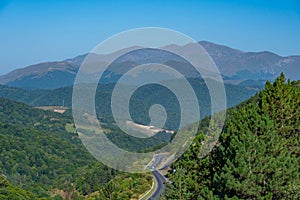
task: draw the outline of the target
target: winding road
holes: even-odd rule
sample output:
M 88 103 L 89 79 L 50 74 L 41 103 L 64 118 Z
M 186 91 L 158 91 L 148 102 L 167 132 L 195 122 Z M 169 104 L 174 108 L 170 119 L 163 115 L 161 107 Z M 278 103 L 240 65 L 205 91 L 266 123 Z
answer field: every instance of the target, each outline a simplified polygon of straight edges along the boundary
M 155 200 L 159 199 L 160 194 L 164 192 L 165 188 L 165 183 L 169 181 L 161 174 L 161 173 L 157 168 L 159 164 L 161 164 L 166 155 L 162 154 L 156 154 L 158 155 L 154 155 L 153 160 L 154 158 L 154 162 L 147 168 L 150 168 L 152 171 L 153 175 L 155 179 L 156 185 L 154 192 L 151 195 L 147 200 Z
M 149 200 L 155 200 L 159 199 L 160 194 L 164 192 L 165 188 L 165 182 L 167 182 L 166 178 L 157 170 L 155 170 L 151 173 L 153 173 L 156 183 L 156 187 L 155 190 L 152 194 L 148 199 Z

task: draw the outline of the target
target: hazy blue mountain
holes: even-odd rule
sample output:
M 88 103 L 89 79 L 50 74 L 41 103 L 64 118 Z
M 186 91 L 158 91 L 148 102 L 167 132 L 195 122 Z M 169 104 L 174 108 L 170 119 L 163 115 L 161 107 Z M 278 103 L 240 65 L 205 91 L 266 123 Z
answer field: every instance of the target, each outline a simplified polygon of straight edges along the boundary
M 217 65 L 225 81 L 229 83 L 238 84 L 242 82 L 245 84 L 249 80 L 263 83 L 267 80 L 273 80 L 280 72 L 284 72 L 286 76 L 294 80 L 300 79 L 300 56 L 291 56 L 283 57 L 267 51 L 259 52 L 245 52 L 209 42 L 205 41 L 201 41 L 200 43 L 207 51 L 211 56 Z M 67 86 L 71 86 L 74 82 L 77 72 L 82 62 L 88 54 L 77 56 L 77 57 L 57 62 L 46 62 L 33 65 L 20 69 L 15 70 L 5 75 L 0 76 L 0 83 L 10 86 L 33 89 L 35 88 L 44 89 L 53 89 Z M 179 59 L 172 54 L 162 53 L 159 51 L 153 51 L 146 49 L 133 52 L 129 55 L 123 56 L 108 69 L 104 74 L 103 83 L 113 83 L 131 68 L 139 64 L 155 60 L 167 65 L 175 66 L 175 68 L 181 69 L 186 76 L 191 78 L 195 77 L 195 70 L 189 68 L 187 63 Z M 92 60 L 100 62 L 106 63 L 110 57 L 116 54 L 115 53 L 104 55 L 91 54 Z M 193 44 L 189 44 L 185 46 L 169 45 L 166 49 L 178 49 L 182 51 L 191 51 Z M 156 75 L 160 79 L 169 79 L 173 76 L 162 72 L 161 75 Z M 94 76 L 94 73 L 86 71 L 87 80 Z M 149 77 L 153 77 L 152 70 L 146 71 Z
M 300 56 L 292 56 L 282 57 L 271 52 L 266 51 L 260 52 L 245 52 L 230 48 L 225 46 L 212 43 L 204 41 L 199 42 L 207 51 L 211 56 L 217 65 L 220 71 L 223 76 L 230 80 L 234 79 L 239 80 L 274 80 L 281 72 L 285 72 L 286 76 L 294 80 L 298 80 L 300 77 Z
M 0 82 L 9 86 L 12 86 L 24 88 L 38 88 L 49 89 L 62 87 L 71 85 L 74 81 L 78 68 L 75 64 L 65 61 L 60 62 L 50 62 L 42 63 L 15 70 L 5 75 L 0 77 Z

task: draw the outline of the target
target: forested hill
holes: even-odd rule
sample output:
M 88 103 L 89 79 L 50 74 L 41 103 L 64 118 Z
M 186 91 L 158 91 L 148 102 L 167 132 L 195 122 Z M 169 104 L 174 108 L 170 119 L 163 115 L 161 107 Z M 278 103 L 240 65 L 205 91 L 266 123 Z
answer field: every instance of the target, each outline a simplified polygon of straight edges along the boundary
M 180 117 L 180 110 L 178 102 L 174 94 L 164 87 L 152 83 L 151 85 L 142 87 L 135 91 L 134 95 L 132 96 L 130 104 L 132 117 L 137 123 L 148 124 L 150 119 L 148 115 L 148 111 L 153 104 L 159 104 L 164 105 L 167 111 L 171 111 L 166 124 L 166 129 L 177 129 L 177 121 Z M 0 97 L 1 97 L 28 104 L 34 106 L 61 106 L 72 107 L 72 87 L 66 87 L 53 90 L 28 90 L 0 85 Z M 225 87 L 227 99 L 227 107 L 232 107 L 249 98 L 261 89 L 260 87 L 251 85 L 243 86 L 225 84 Z M 99 84 L 96 95 L 96 102 L 102 102 L 96 104 L 97 113 L 108 117 L 112 117 L 111 106 L 111 100 L 110 98 L 114 89 L 115 84 Z M 197 95 L 201 113 L 201 118 L 210 114 L 210 101 L 211 101 L 208 89 L 203 79 L 189 79 L 191 85 L 194 89 L 196 95 Z M 177 80 L 171 80 L 170 83 L 175 82 L 179 85 Z M 130 86 L 123 86 L 126 88 Z
M 64 87 L 52 90 L 42 90 L 38 89 L 34 90 L 28 90 L 20 88 L 6 86 L 0 84 L 0 97 L 2 97 L 34 106 L 62 106 L 63 102 L 65 106 L 70 107 L 72 106 L 72 87 Z M 259 86 L 252 83 L 247 83 L 249 84 L 239 85 L 225 84 L 225 87 L 227 95 L 227 106 L 231 107 L 238 104 L 253 95 L 263 87 L 259 85 Z M 207 89 L 205 82 L 201 79 L 188 79 L 195 90 L 196 93 L 199 97 L 200 102 L 208 101 L 209 96 L 204 93 Z M 112 92 L 114 88 L 115 84 L 99 84 L 97 92 L 97 98 L 101 98 L 103 96 L 109 96 Z M 148 88 L 153 94 L 157 99 L 161 99 L 162 95 L 165 91 L 160 87 L 153 86 Z M 141 97 L 134 99 L 135 103 L 146 101 L 146 102 L 150 101 L 149 95 L 142 95 L 141 93 L 142 99 Z M 104 98 L 104 104 L 110 106 L 110 99 Z M 108 111 L 101 111 L 105 113 Z M 149 92 L 148 90 L 143 92 Z
M 262 91 L 246 103 L 230 110 L 229 115 L 226 121 L 226 125 L 217 145 L 210 154 L 203 158 L 198 158 L 199 149 L 204 133 L 200 131 L 194 143 L 191 147 L 173 166 L 177 171 L 169 176 L 173 183 L 167 187 L 164 199 L 300 199 L 300 93 L 299 82 L 286 82 L 284 75 L 282 73 L 274 83 L 267 82 L 263 91 Z
M 82 200 L 86 199 L 93 200 L 100 200 L 112 198 L 117 199 L 139 199 L 140 196 L 151 188 L 152 178 L 150 174 L 131 174 L 118 172 L 105 166 L 94 159 L 82 144 L 74 128 L 72 118 L 66 114 L 62 114 L 36 109 L 27 105 L 6 99 L 0 98 L 0 199 L 9 200 L 33 200 L 37 199 L 50 200 L 75 199 Z
M 2 175 L 0 175 L 0 199 L 3 200 L 21 199 L 25 200 L 29 200 L 34 199 L 34 195 L 31 193 L 27 191 L 17 187 L 13 185 Z
M 9 193 L 9 190 L 15 190 L 25 194 L 23 190 L 10 185 L 13 184 L 25 190 L 30 191 L 34 198 L 29 194 L 29 199 L 40 197 L 50 198 L 51 193 L 58 191 L 62 191 L 63 196 L 77 195 L 77 196 L 89 194 L 100 189 L 102 184 L 106 183 L 114 176 L 114 172 L 103 165 L 99 164 L 87 151 L 83 146 L 72 126 L 72 120 L 64 115 L 54 113 L 36 109 L 21 103 L 14 102 L 10 100 L 0 98 L 0 173 L 7 177 L 5 182 L 1 176 L 0 185 L 0 191 Z

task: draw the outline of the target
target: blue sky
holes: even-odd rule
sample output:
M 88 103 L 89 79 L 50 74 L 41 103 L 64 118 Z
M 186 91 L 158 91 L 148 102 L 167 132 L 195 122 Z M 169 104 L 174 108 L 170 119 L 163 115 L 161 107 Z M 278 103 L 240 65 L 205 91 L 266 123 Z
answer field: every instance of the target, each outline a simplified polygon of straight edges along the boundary
M 149 1 L 137 0 L 128 1 L 76 0 L 71 1 L 63 0 L 0 0 L 0 74 L 36 63 L 47 61 L 60 60 L 89 52 L 99 43 L 108 37 L 121 31 L 134 28 L 152 26 L 170 28 L 184 33 L 197 40 L 206 40 L 246 51 L 260 51 L 267 50 L 282 55 L 300 54 L 300 0 L 264 0 L 224 1 L 202 0 L 192 1 L 166 0 L 162 1 L 154 0 Z

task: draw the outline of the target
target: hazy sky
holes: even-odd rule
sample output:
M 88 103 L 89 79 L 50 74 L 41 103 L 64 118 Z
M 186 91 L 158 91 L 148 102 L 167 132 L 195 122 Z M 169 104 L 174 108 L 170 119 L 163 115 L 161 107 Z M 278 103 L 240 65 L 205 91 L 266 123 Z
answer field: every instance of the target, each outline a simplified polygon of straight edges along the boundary
M 197 40 L 206 40 L 246 51 L 260 51 L 267 50 L 282 55 L 300 54 L 300 0 L 248 0 L 241 1 L 185 0 L 163 0 L 159 1 L 155 0 L 147 1 L 142 0 L 130 1 L 78 0 L 15 0 L 10 1 L 0 0 L 0 75 L 14 69 L 41 62 L 59 60 L 76 56 L 90 51 L 99 43 L 108 37 L 121 31 L 134 28 L 150 26 L 170 28 L 186 34 Z

